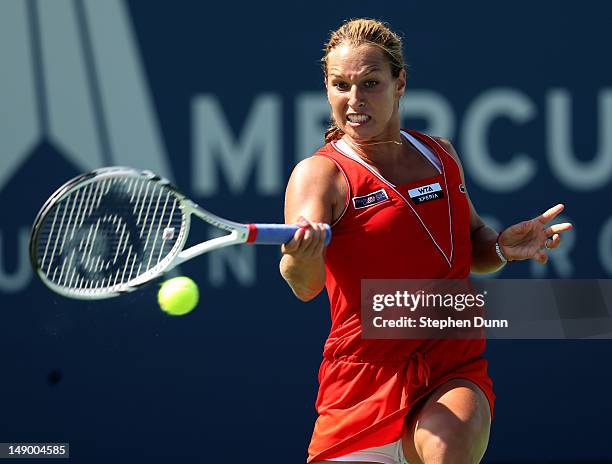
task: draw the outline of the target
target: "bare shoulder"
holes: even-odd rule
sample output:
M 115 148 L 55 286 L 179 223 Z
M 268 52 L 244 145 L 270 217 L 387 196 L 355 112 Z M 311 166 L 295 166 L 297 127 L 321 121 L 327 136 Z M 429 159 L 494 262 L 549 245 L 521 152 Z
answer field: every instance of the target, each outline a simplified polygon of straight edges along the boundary
M 460 163 L 460 160 L 458 154 L 453 146 L 449 140 L 442 137 L 440 137 L 434 136 L 433 138 L 438 142 L 454 157 L 456 161 Z
M 333 161 L 324 156 L 312 156 L 299 162 L 294 168 L 288 183 L 285 200 L 286 219 L 290 222 L 295 222 L 299 214 L 311 220 L 330 223 L 336 218 L 339 205 L 345 203 L 343 199 L 346 194 L 346 189 L 343 177 L 339 169 Z
M 324 180 L 334 180 L 340 173 L 338 168 L 332 160 L 324 156 L 314 156 L 314 155 L 301 161 L 295 166 L 291 175 L 291 180 L 299 181 Z
M 464 170 L 458 154 L 452 145 L 448 140 L 441 137 L 434 137 L 435 140 L 442 145 L 447 152 L 451 155 L 457 164 L 463 185 L 465 189 L 467 188 Z M 478 214 L 470 198 L 469 194 L 467 190 L 465 190 L 467 196 L 470 207 L 470 230 L 473 231 L 483 226 L 484 223 Z
M 448 152 L 458 165 L 460 172 L 461 178 L 465 183 L 465 175 L 461 160 L 457 152 L 454 148 L 450 141 L 444 138 L 434 136 L 433 138 L 442 145 L 444 149 Z

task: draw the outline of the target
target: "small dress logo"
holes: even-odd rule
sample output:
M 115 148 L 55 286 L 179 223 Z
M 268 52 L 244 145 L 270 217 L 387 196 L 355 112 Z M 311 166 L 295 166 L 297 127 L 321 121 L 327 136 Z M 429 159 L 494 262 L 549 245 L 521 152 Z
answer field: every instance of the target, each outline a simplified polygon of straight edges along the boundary
M 464 184 L 460 184 L 459 187 L 459 189 L 461 193 L 465 193 L 466 192 L 466 188 L 465 188 Z
M 374 205 L 388 200 L 389 198 L 384 188 L 379 190 L 365 195 L 352 198 L 355 209 L 360 209 L 369 207 Z

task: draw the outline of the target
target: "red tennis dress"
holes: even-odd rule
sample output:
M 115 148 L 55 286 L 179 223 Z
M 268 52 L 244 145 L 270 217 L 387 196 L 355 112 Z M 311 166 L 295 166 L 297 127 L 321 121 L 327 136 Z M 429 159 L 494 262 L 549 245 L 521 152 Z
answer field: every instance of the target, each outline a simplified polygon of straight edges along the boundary
M 394 186 L 368 166 L 342 141 L 326 144 L 314 156 L 324 156 L 334 161 L 347 180 L 347 209 L 333 226 L 333 239 L 326 251 L 326 287 L 330 302 L 332 324 L 330 334 L 325 344 L 318 378 L 320 386 L 316 402 L 318 416 L 308 452 L 308 463 L 346 455 L 359 450 L 390 443 L 401 439 L 406 416 L 415 405 L 439 386 L 453 378 L 466 378 L 480 387 L 487 397 L 492 411 L 495 398 L 487 371 L 487 362 L 482 356 L 485 346 L 485 339 L 459 340 L 384 340 L 362 339 L 360 321 L 361 279 L 461 279 L 469 277 L 471 262 L 470 211 L 458 164 L 436 139 L 414 131 L 404 131 L 434 152 L 439 160 L 439 174 L 421 181 Z M 415 188 L 429 186 L 439 193 L 420 203 L 411 195 Z

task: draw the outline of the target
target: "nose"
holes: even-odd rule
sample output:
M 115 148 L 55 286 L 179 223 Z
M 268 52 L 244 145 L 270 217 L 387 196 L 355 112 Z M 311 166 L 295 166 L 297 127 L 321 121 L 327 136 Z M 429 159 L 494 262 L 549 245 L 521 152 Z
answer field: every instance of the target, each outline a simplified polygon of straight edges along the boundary
M 363 107 L 365 104 L 362 93 L 358 85 L 353 85 L 350 90 L 348 103 L 349 107 L 354 108 Z

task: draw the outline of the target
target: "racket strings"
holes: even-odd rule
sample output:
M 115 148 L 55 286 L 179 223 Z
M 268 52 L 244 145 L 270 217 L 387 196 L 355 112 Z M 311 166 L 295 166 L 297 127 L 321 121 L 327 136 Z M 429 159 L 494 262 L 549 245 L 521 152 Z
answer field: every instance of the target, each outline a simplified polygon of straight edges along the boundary
M 42 221 L 39 230 L 37 248 L 37 258 L 41 272 L 55 285 L 85 293 L 118 288 L 150 271 L 161 263 L 174 249 L 180 235 L 184 220 L 180 201 L 170 188 L 145 178 L 127 177 L 112 177 L 99 181 L 95 181 L 73 191 L 53 206 Z

